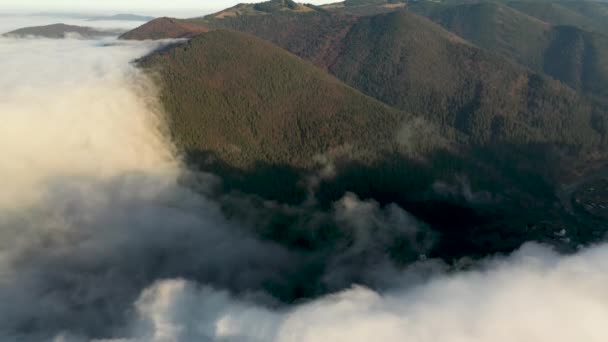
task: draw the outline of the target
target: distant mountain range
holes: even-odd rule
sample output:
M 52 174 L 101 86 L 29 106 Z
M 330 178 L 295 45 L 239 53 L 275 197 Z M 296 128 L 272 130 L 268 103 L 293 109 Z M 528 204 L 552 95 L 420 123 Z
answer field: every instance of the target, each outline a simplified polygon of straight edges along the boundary
M 549 242 L 568 249 L 598 237 L 607 224 L 595 214 L 571 211 L 572 190 L 565 186 L 599 170 L 608 162 L 607 38 L 604 33 L 605 4 L 586 2 L 455 2 L 352 1 L 322 6 L 304 5 L 288 0 L 275 0 L 256 4 L 242 4 L 201 18 L 183 19 L 158 18 L 122 36 L 127 39 L 193 38 L 138 61 L 162 85 L 161 96 L 175 141 L 193 166 L 222 174 L 228 187 L 278 201 L 299 202 L 312 195 L 322 203 L 341 197 L 347 190 L 383 203 L 396 202 L 446 236 L 444 251 L 476 253 L 507 251 L 530 239 Z M 555 238 L 555 231 L 567 223 L 580 228 L 568 243 Z M 451 212 L 461 219 L 443 220 L 435 212 Z M 322 175 L 329 166 L 332 176 Z
M 92 21 L 100 21 L 104 20 L 115 21 L 149 21 L 154 19 L 155 17 L 130 14 L 115 14 L 117 15 L 102 16 L 98 16 L 86 17 L 87 20 Z
M 4 36 L 22 38 L 31 36 L 58 39 L 62 39 L 71 34 L 81 38 L 88 38 L 86 39 L 108 36 L 116 36 L 124 31 L 120 30 L 101 30 L 88 27 L 69 25 L 58 23 L 60 24 L 55 24 L 43 26 L 29 27 L 12 31 L 4 34 Z
M 106 15 L 86 14 L 78 13 L 44 12 L 40 12 L 31 15 L 34 16 L 61 17 L 69 18 L 82 19 L 92 21 L 100 21 L 104 20 L 115 21 L 149 21 L 154 19 L 156 17 L 138 15 L 134 14 L 122 14 Z

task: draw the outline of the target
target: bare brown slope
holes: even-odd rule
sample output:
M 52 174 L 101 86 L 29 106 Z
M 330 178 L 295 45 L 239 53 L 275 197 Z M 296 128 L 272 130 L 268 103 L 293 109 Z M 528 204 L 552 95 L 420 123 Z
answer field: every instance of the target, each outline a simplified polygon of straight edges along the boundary
M 177 19 L 172 18 L 162 17 L 151 21 L 133 30 L 126 33 L 120 37 L 120 39 L 131 40 L 148 40 L 166 39 L 187 38 L 191 38 L 199 34 L 210 31 L 209 29 L 203 26 L 189 24 Z

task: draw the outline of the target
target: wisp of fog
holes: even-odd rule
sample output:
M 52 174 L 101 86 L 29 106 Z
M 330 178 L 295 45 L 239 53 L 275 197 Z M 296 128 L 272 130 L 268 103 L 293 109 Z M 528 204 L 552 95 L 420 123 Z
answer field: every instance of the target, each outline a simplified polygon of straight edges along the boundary
M 152 341 L 156 342 L 227 341 L 443 341 L 467 342 L 536 341 L 608 341 L 608 247 L 599 245 L 565 257 L 537 244 L 526 245 L 512 255 L 489 258 L 470 270 L 448 270 L 442 262 L 424 259 L 424 252 L 436 237 L 429 233 L 423 242 L 411 240 L 411 250 L 419 259 L 406 268 L 393 265 L 384 255 L 394 236 L 418 236 L 427 228 L 398 206 L 383 206 L 348 193 L 327 212 L 307 213 L 305 228 L 328 219 L 340 226 L 350 242 L 318 252 L 295 250 L 256 235 L 269 209 L 295 213 L 307 210 L 268 202 L 254 208 L 254 199 L 214 193 L 220 177 L 188 171 L 171 142 L 155 85 L 131 62 L 165 43 L 0 38 L 0 180 L 0 341 Z M 226 203 L 237 203 L 251 220 L 226 215 L 223 209 Z M 302 292 L 310 294 L 307 300 L 289 301 Z

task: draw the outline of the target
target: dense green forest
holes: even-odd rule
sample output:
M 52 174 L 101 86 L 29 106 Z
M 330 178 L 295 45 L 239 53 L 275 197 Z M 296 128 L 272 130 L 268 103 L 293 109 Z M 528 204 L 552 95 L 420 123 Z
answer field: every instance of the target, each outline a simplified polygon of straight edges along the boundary
M 608 95 L 606 91 L 608 83 L 608 36 L 604 35 L 601 30 L 597 32 L 585 31 L 588 25 L 580 24 L 574 20 L 555 21 L 559 25 L 553 25 L 554 20 L 546 22 L 538 18 L 519 11 L 510 5 L 491 2 L 453 5 L 428 2 L 417 2 L 409 7 L 411 11 L 428 17 L 452 32 L 485 49 L 498 53 L 534 70 L 548 75 L 583 93 L 604 99 Z M 604 7 L 604 21 L 608 20 L 608 6 Z
M 184 45 L 142 60 L 141 64 L 159 73 L 164 86 L 162 96 L 163 103 L 171 116 L 171 124 L 179 145 L 188 150 L 211 150 L 233 167 L 249 168 L 256 163 L 283 164 L 298 168 L 311 168 L 315 163 L 315 157 L 331 151 L 338 155 L 344 153 L 353 158 L 366 158 L 386 151 L 391 152 L 397 147 L 396 136 L 402 124 L 407 126 L 411 116 L 364 95 L 288 52 L 252 36 L 232 31 L 217 30 L 194 39 Z M 412 151 L 414 155 L 425 150 L 425 141 L 436 142 L 438 137 L 421 135 L 414 140 L 421 145 Z

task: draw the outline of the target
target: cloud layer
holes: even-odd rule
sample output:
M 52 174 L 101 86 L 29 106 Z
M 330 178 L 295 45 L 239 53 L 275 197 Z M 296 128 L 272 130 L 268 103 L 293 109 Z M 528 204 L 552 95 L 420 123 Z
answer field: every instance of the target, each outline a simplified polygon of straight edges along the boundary
M 367 288 L 358 287 L 284 310 L 272 310 L 233 298 L 228 293 L 182 280 L 168 280 L 160 282 L 145 290 L 135 305 L 140 322 L 137 341 L 199 341 L 203 340 L 236 341 L 401 341 L 423 342 L 440 341 L 470 342 L 551 341 L 555 342 L 586 341 L 607 341 L 608 333 L 604 328 L 608 318 L 608 248 L 596 247 L 570 257 L 560 256 L 543 247 L 528 244 L 508 259 L 489 261 L 482 270 L 440 276 L 423 285 L 404 290 L 400 289 L 379 293 Z

